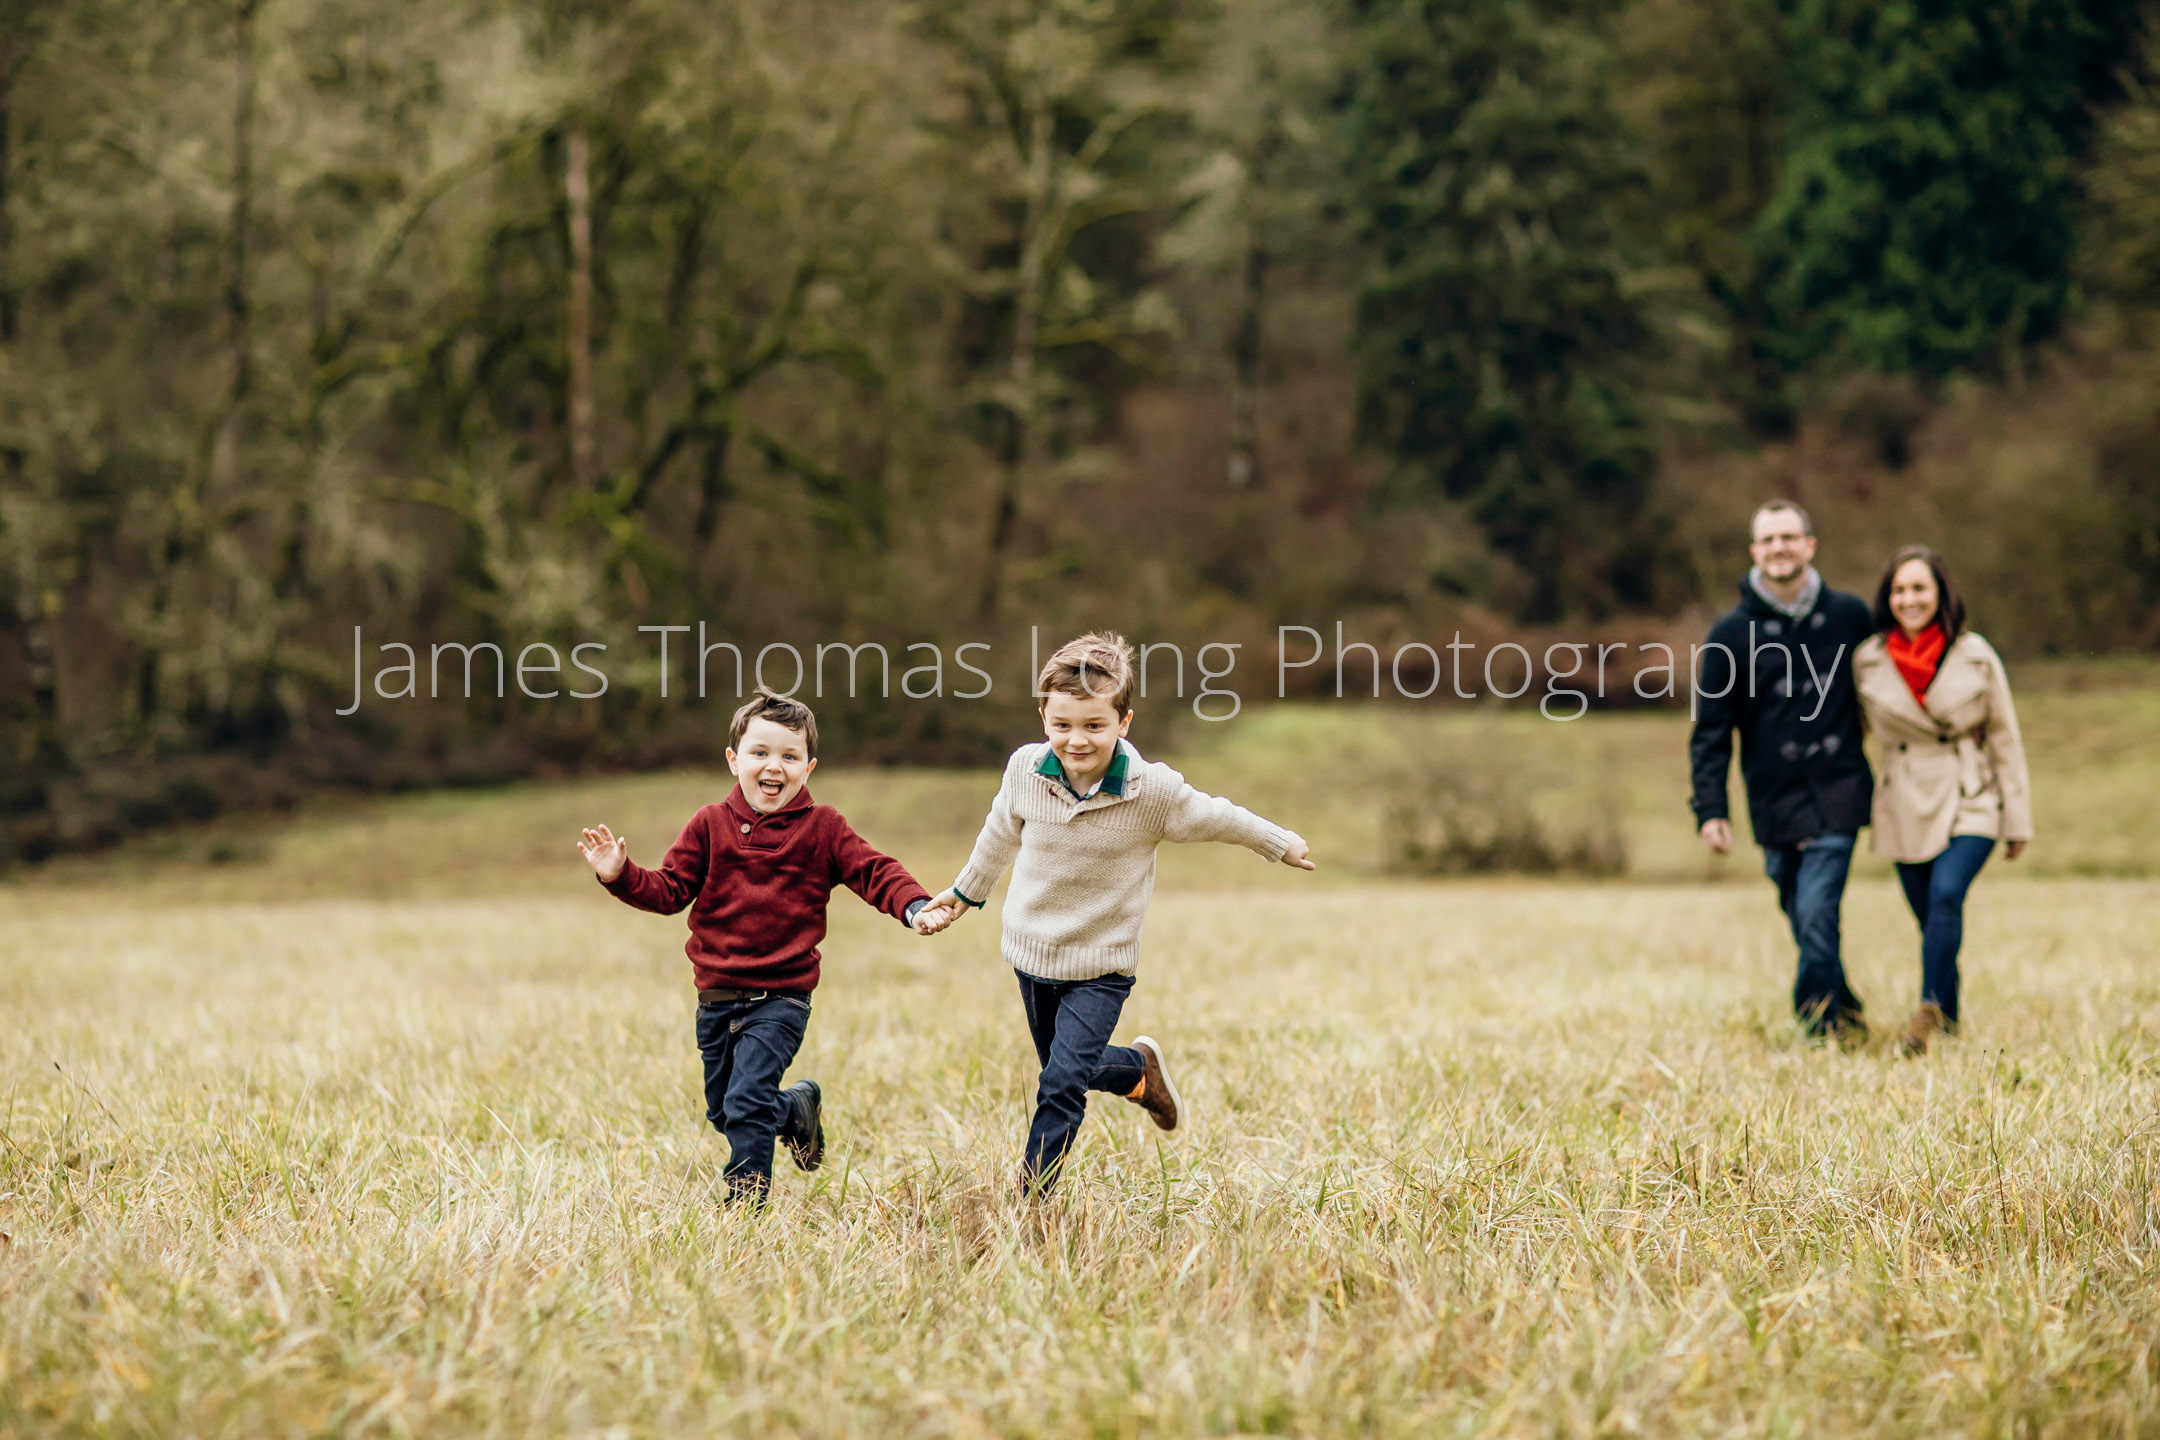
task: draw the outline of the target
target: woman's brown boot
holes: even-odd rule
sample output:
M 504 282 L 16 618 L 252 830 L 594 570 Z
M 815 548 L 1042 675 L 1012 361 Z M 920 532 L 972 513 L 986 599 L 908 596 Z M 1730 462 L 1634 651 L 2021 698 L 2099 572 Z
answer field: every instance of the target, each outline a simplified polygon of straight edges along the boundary
M 1933 1002 L 1923 1002 L 1910 1019 L 1898 1041 L 1900 1055 L 1915 1057 L 1927 1054 L 1933 1037 L 1948 1031 L 1950 1027 L 1941 1008 Z

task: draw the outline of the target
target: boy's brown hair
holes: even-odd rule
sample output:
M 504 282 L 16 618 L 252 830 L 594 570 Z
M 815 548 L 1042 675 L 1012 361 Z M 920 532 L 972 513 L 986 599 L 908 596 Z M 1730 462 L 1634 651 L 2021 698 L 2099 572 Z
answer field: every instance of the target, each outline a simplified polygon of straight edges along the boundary
M 1065 643 L 1044 663 L 1036 682 L 1039 710 L 1051 693 L 1062 693 L 1087 698 L 1108 698 L 1120 716 L 1130 713 L 1136 681 L 1135 655 L 1131 644 L 1116 631 L 1095 631 Z
M 738 748 L 748 725 L 752 720 L 765 719 L 803 735 L 808 759 L 816 760 L 818 751 L 818 731 L 814 714 L 810 707 L 795 698 L 779 695 L 760 685 L 751 699 L 736 711 L 731 722 L 729 748 Z

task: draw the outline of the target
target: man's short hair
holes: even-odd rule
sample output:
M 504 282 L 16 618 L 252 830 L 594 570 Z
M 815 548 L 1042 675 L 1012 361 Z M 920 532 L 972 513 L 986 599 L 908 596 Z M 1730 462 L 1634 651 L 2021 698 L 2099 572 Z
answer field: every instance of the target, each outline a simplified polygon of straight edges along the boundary
M 777 694 L 761 686 L 750 699 L 735 712 L 731 723 L 729 743 L 731 748 L 738 748 L 749 723 L 758 719 L 764 719 L 803 735 L 808 759 L 816 760 L 818 750 L 818 730 L 814 714 L 810 707 L 798 700 Z
M 1109 699 L 1120 717 L 1130 712 L 1136 681 L 1135 657 L 1131 644 L 1115 630 L 1087 633 L 1061 646 L 1043 665 L 1036 684 L 1041 709 L 1050 693 L 1063 693 L 1085 698 Z
M 1779 512 L 1789 512 L 1797 516 L 1802 526 L 1803 535 L 1810 537 L 1814 535 L 1811 518 L 1806 510 L 1796 502 L 1783 499 L 1774 499 L 1759 506 L 1753 514 L 1750 523 L 1750 538 L 1752 543 L 1754 529 L 1764 515 Z

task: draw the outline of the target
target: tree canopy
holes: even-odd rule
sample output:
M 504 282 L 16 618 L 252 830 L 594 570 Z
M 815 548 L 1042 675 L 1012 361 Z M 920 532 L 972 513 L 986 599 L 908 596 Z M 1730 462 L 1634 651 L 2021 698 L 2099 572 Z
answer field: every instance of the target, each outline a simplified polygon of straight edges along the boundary
M 2154 90 L 2139 8 L 2119 0 L 1533 0 L 941 0 L 901 7 L 870 0 L 549 0 L 20 0 L 0 9 L 0 848 L 33 854 L 207 802 L 166 790 L 193 760 L 232 758 L 220 786 L 260 774 L 389 783 L 705 753 L 711 728 L 664 707 L 640 625 L 705 620 L 740 638 L 996 639 L 1079 620 L 1252 643 L 1325 612 L 1409 627 L 1449 615 L 1495 626 L 1676 613 L 1718 581 L 1689 527 L 1719 504 L 1692 455 L 1748 453 L 1841 386 L 2008 378 L 2081 315 L 2151 336 Z M 613 645 L 631 682 L 591 704 L 378 707 L 341 721 L 357 627 L 379 641 Z M 2090 507 L 2061 533 L 2124 535 L 2116 602 L 2048 633 L 2121 639 L 2160 593 L 2135 421 L 2093 429 Z M 972 757 L 998 743 L 986 712 L 932 704 L 908 713 L 839 698 L 833 724 L 876 754 Z

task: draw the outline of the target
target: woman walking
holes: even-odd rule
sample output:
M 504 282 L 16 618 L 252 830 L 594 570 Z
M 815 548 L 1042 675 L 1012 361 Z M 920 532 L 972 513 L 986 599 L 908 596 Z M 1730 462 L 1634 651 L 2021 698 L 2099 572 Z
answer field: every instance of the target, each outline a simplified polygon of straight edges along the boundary
M 1854 675 L 1865 718 L 1884 750 L 1872 813 L 1872 848 L 1896 861 L 1902 888 L 1922 931 L 1922 1001 L 1898 1041 L 1902 1054 L 1925 1055 L 1935 1034 L 1956 1032 L 1959 1016 L 1959 956 L 1965 895 L 1999 839 L 2011 861 L 2019 857 L 2032 835 L 2029 777 L 2005 669 L 1997 653 L 1981 636 L 1964 630 L 1964 606 L 1941 558 L 1927 546 L 1907 546 L 1893 556 L 1878 588 L 1873 608 L 1874 635 L 1855 651 Z

